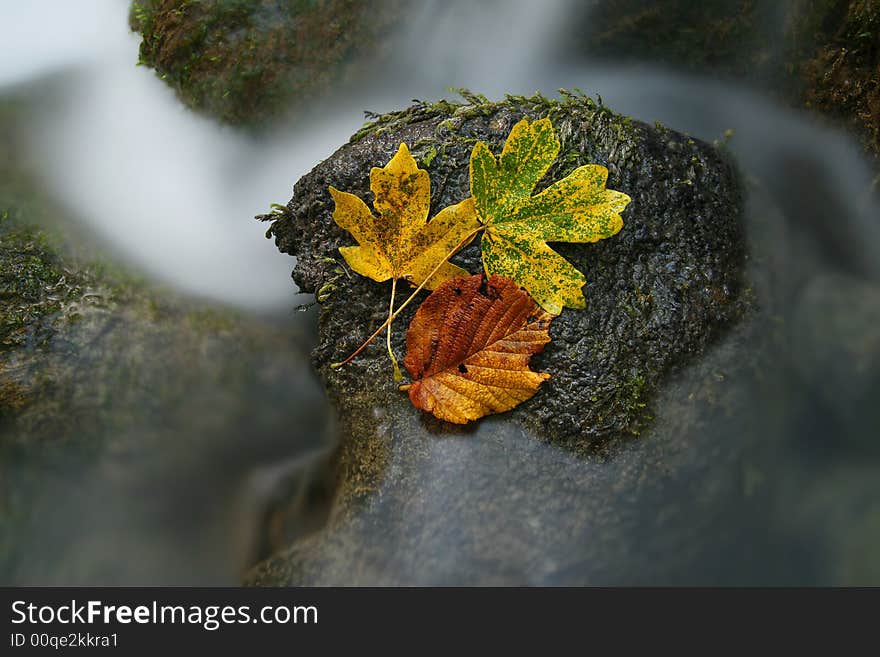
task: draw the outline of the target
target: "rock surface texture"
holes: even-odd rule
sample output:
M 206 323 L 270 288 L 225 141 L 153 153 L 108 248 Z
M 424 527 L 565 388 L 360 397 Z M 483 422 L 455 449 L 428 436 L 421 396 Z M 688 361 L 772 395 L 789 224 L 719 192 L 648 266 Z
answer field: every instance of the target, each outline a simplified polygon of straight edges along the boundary
M 282 324 L 182 296 L 148 283 L 116 262 L 97 255 L 90 240 L 74 231 L 76 220 L 47 195 L 44 184 L 26 170 L 21 117 L 29 110 L 24 101 L 4 99 L 0 104 L 0 584 L 17 585 L 235 583 L 236 573 L 272 551 L 272 536 L 265 537 L 261 511 L 271 516 L 297 500 L 252 502 L 246 478 L 265 466 L 277 473 L 280 465 L 304 454 L 322 458 L 331 448 L 324 402 L 301 345 L 309 341 L 307 328 L 286 318 Z M 310 459 L 281 472 L 281 488 L 311 482 Z M 293 518 L 290 531 L 305 517 Z
M 286 216 L 275 219 L 270 229 L 280 249 L 299 258 L 293 277 L 304 291 L 317 292 L 322 300 L 320 338 L 313 359 L 332 397 L 345 415 L 346 404 L 369 390 L 376 405 L 392 404 L 398 395 L 380 344 L 371 347 L 349 367 L 330 373 L 327 366 L 353 350 L 386 314 L 390 287 L 354 274 L 341 276 L 338 247 L 354 243 L 351 237 L 334 223 L 328 185 L 369 198 L 369 168 L 384 165 L 403 141 L 431 174 L 432 213 L 469 197 L 468 160 L 474 142 L 482 139 L 498 154 L 511 127 L 524 116 L 533 119 L 550 116 L 562 143 L 561 153 L 537 192 L 578 166 L 596 162 L 609 168 L 608 187 L 629 194 L 633 200 L 623 214 L 624 226 L 617 236 L 592 244 L 559 244 L 554 247 L 587 276 L 585 311 L 565 310 L 551 328 L 552 343 L 535 360 L 535 367 L 553 375 L 535 398 L 512 413 L 511 419 L 552 442 L 578 448 L 619 433 L 637 433 L 645 420 L 644 405 L 665 374 L 694 355 L 740 314 L 739 290 L 744 255 L 740 192 L 733 168 L 717 149 L 666 129 L 629 121 L 585 98 L 571 96 L 558 103 L 538 97 L 491 104 L 473 96 L 471 105 L 420 105 L 379 120 L 298 182 Z M 482 270 L 478 244 L 472 244 L 453 260 L 474 274 Z M 398 354 L 404 353 L 403 335 L 415 308 L 398 318 L 393 338 Z
M 171 86 L 186 105 L 230 124 L 258 125 L 269 119 L 293 113 L 305 105 L 304 99 L 319 96 L 333 85 L 351 81 L 366 72 L 361 59 L 382 57 L 388 31 L 407 8 L 409 0 L 382 0 L 376 3 L 357 0 L 319 0 L 315 2 L 296 0 L 265 0 L 258 2 L 243 2 L 239 0 L 202 0 L 198 2 L 181 2 L 177 0 L 140 0 L 132 3 L 130 22 L 132 29 L 141 34 L 140 63 L 150 66 Z

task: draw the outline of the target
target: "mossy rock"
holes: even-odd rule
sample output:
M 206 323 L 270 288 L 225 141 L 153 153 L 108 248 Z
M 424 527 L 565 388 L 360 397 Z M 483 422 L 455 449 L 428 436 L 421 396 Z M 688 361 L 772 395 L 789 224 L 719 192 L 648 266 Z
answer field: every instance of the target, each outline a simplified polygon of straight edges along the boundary
M 717 372 L 753 367 L 755 360 L 741 357 L 742 345 L 752 338 L 748 324 L 734 330 L 750 305 L 743 281 L 745 251 L 740 187 L 735 169 L 718 149 L 667 129 L 632 121 L 585 97 L 566 93 L 561 100 L 513 97 L 494 103 L 469 93 L 465 103 L 425 103 L 379 118 L 297 183 L 286 213 L 273 215 L 270 232 L 281 250 L 298 256 L 294 277 L 302 288 L 320 296 L 319 341 L 312 359 L 339 414 L 342 435 L 337 494 L 329 527 L 259 566 L 248 580 L 254 584 L 555 583 L 644 581 L 652 554 L 667 560 L 656 582 L 684 570 L 689 556 L 706 548 L 705 540 L 673 557 L 658 542 L 645 552 L 645 562 L 614 554 L 615 546 L 632 541 L 636 520 L 671 504 L 663 529 L 680 549 L 695 534 L 682 530 L 682 506 L 661 495 L 646 507 L 643 493 L 664 488 L 665 473 L 707 468 L 735 457 L 714 447 L 689 451 L 719 416 L 727 421 L 741 402 Z M 539 187 L 546 186 L 581 164 L 599 163 L 609 168 L 608 186 L 632 196 L 620 234 L 590 245 L 558 244 L 557 249 L 587 275 L 587 310 L 565 310 L 551 325 L 551 341 L 533 366 L 552 375 L 535 397 L 509 412 L 462 427 L 445 424 L 415 409 L 394 381 L 382 345 L 375 344 L 343 370 L 331 371 L 328 364 L 345 356 L 384 318 L 390 287 L 346 272 L 337 249 L 353 240 L 333 222 L 328 184 L 370 200 L 369 167 L 384 164 L 404 141 L 432 179 L 432 213 L 469 195 L 468 158 L 475 141 L 484 140 L 497 153 L 515 121 L 550 116 L 563 145 L 557 161 Z M 472 272 L 480 269 L 478 245 L 469 246 L 454 261 Z M 404 351 L 403 334 L 413 312 L 405 312 L 396 322 L 393 345 L 400 357 Z M 710 496 L 739 489 L 740 483 L 724 477 L 710 486 Z M 691 526 L 708 533 L 721 516 L 705 514 Z M 701 356 L 731 329 L 733 337 L 710 357 Z M 686 369 L 692 374 L 685 382 L 674 375 Z
M 802 86 L 801 99 L 806 106 L 841 122 L 862 138 L 866 150 L 874 154 L 876 163 L 880 168 L 880 3 L 876 0 L 826 0 L 800 3 L 803 8 L 794 21 L 791 29 L 798 55 L 795 71 L 800 77 Z
M 153 67 L 188 106 L 232 124 L 259 125 L 269 119 L 295 113 L 332 86 L 354 80 L 367 69 L 364 61 L 369 58 L 372 66 L 381 59 L 387 32 L 407 8 L 409 0 L 386 0 L 379 2 L 352 0 L 138 0 L 132 3 L 130 26 L 142 35 L 139 63 Z
M 0 105 L 0 581 L 4 584 L 234 584 L 236 573 L 267 553 L 270 543 L 258 516 L 241 521 L 236 535 L 199 548 L 199 536 L 222 531 L 237 502 L 231 493 L 252 468 L 311 452 L 325 458 L 331 446 L 325 402 L 311 372 L 302 345 L 309 342 L 308 321 L 280 323 L 193 300 L 153 286 L 113 262 L 96 256 L 86 238 L 70 229 L 75 223 L 23 168 L 17 120 L 27 108 L 26 101 L 5 99 Z M 305 509 L 287 524 L 295 534 L 315 509 Z
M 343 370 L 331 372 L 327 366 L 355 348 L 386 311 L 389 288 L 357 275 L 342 274 L 338 247 L 352 243 L 352 238 L 333 221 L 328 185 L 369 198 L 369 167 L 385 164 L 403 141 L 431 174 L 432 214 L 469 196 L 468 161 L 475 140 L 485 140 L 496 153 L 516 120 L 550 116 L 563 145 L 541 188 L 583 164 L 598 163 L 609 167 L 608 187 L 628 193 L 634 200 L 624 213 L 624 228 L 617 236 L 589 245 L 558 244 L 556 249 L 586 275 L 587 311 L 566 310 L 551 326 L 552 343 L 535 360 L 535 367 L 553 374 L 537 396 L 511 413 L 509 417 L 552 442 L 578 450 L 590 449 L 609 435 L 637 434 L 651 413 L 648 401 L 666 373 L 696 355 L 742 313 L 740 270 L 744 259 L 740 190 L 735 171 L 725 156 L 711 146 L 665 129 L 631 121 L 579 95 L 570 95 L 558 102 L 535 96 L 490 103 L 472 95 L 466 104 L 424 104 L 379 119 L 297 183 L 285 215 L 276 215 L 270 230 L 281 250 L 298 257 L 294 277 L 302 290 L 318 293 L 321 300 L 320 339 L 312 358 L 344 417 L 349 403 L 365 394 L 365 381 L 387 381 L 372 388 L 365 402 L 380 405 L 406 403 L 388 377 L 388 364 L 377 345 Z M 455 258 L 468 271 L 480 272 L 479 245 L 474 243 Z M 395 347 L 402 355 L 404 331 L 414 311 L 409 309 L 396 321 Z
M 188 300 L 59 250 L 58 240 L 13 211 L 0 209 L 0 500 L 0 581 L 9 584 L 126 584 L 235 583 L 235 574 L 273 546 L 260 517 L 231 518 L 236 499 L 228 491 L 252 468 L 308 452 L 328 455 L 331 444 L 323 398 L 309 370 L 301 345 L 307 339 L 300 331 Z M 197 533 L 222 531 L 222 522 L 240 522 L 238 537 L 218 543 L 196 561 L 186 549 L 197 549 Z M 287 521 L 287 537 L 321 508 L 291 510 L 289 499 L 272 505 Z M 152 524 L 171 508 L 183 515 L 169 526 Z M 163 555 L 175 542 L 196 541 L 189 547 Z

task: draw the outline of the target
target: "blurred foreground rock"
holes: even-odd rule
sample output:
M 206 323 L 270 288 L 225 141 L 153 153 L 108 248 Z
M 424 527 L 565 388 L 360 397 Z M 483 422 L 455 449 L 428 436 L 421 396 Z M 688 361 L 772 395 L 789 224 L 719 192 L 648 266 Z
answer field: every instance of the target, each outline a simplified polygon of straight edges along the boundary
M 163 291 L 90 254 L 82 240 L 67 234 L 72 222 L 21 167 L 15 118 L 22 108 L 6 99 L 0 108 L 0 554 L 0 583 L 21 585 L 237 583 L 239 572 L 273 547 L 264 527 L 275 511 L 288 516 L 287 533 L 275 536 L 282 542 L 322 521 L 319 494 L 331 440 L 325 403 L 302 350 L 309 338 L 304 323 L 255 318 Z M 289 518 L 297 494 L 310 497 L 314 504 Z

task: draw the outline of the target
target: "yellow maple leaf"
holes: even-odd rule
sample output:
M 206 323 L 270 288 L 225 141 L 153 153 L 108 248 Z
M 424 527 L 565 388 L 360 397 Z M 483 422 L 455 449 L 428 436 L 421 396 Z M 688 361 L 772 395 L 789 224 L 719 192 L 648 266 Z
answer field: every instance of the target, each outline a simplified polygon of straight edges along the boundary
M 329 187 L 335 203 L 334 219 L 338 225 L 351 233 L 360 246 L 340 246 L 339 251 L 354 271 L 380 282 L 390 279 L 404 279 L 415 285 L 420 285 L 463 239 L 479 226 L 470 198 L 441 210 L 429 223 L 430 183 L 427 170 L 418 168 L 405 143 L 401 143 L 397 152 L 384 168 L 371 168 L 370 185 L 375 198 L 373 205 L 379 216 L 374 215 L 358 196 Z M 470 275 L 466 270 L 445 261 L 424 287 L 432 290 L 450 278 Z
M 535 196 L 531 193 L 556 159 L 560 146 L 550 120 L 546 118 L 531 123 L 525 118 L 512 128 L 499 158 L 495 157 L 484 142 L 478 142 L 473 149 L 470 162 L 471 190 L 479 220 L 485 228 L 481 243 L 483 263 L 487 274 L 509 277 L 525 288 L 545 311 L 558 315 L 564 307 L 585 308 L 585 300 L 581 289 L 586 280 L 583 274 L 548 246 L 547 242 L 594 242 L 618 233 L 623 224 L 620 214 L 631 199 L 626 194 L 605 188 L 608 171 L 604 166 L 592 164 L 581 167 Z

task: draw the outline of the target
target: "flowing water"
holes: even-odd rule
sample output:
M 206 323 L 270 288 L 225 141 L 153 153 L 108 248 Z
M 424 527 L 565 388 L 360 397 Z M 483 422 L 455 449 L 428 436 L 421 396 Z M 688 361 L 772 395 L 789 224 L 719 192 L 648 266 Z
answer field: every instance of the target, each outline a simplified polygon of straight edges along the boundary
M 860 561 L 851 555 L 880 553 L 880 426 L 873 404 L 878 396 L 876 319 L 880 302 L 880 213 L 870 192 L 872 175 L 854 139 L 747 86 L 652 67 L 587 61 L 568 53 L 560 36 L 577 2 L 426 2 L 394 36 L 394 63 L 370 79 L 340 90 L 298 120 L 257 136 L 220 126 L 183 108 L 169 88 L 149 69 L 136 67 L 138 38 L 128 32 L 126 2 L 80 2 L 3 3 L 0 13 L 5 39 L 0 42 L 0 95 L 38 84 L 46 101 L 33 103 L 26 136 L 30 165 L 50 195 L 119 261 L 185 293 L 257 313 L 286 313 L 296 304 L 291 257 L 279 254 L 253 216 L 290 197 L 293 182 L 350 138 L 363 121 L 362 110 L 384 111 L 404 107 L 410 99 L 449 96 L 445 86 L 465 87 L 491 98 L 574 87 L 598 95 L 615 111 L 712 141 L 733 134 L 728 145 L 750 185 L 750 232 L 771 222 L 767 235 L 780 240 L 764 292 L 787 330 L 789 351 L 778 354 L 777 388 L 754 396 L 754 414 L 775 448 L 762 476 L 784 481 L 773 501 L 802 534 L 804 555 L 789 581 L 807 583 L 880 578 L 880 565 L 866 556 Z M 268 458 L 224 458 L 222 467 L 200 467 L 199 453 L 187 455 L 186 487 L 203 495 L 183 518 L 174 518 L 182 491 L 165 492 L 151 516 L 133 501 L 154 480 L 137 468 L 102 475 L 63 508 L 63 516 L 78 517 L 113 495 L 96 536 L 119 541 L 135 554 L 139 567 L 110 568 L 100 576 L 115 581 L 233 582 L 251 553 L 246 548 L 219 549 L 223 556 L 205 564 L 205 544 L 247 544 L 258 530 L 261 507 L 296 466 L 279 471 L 278 463 L 295 463 L 316 446 L 313 440 L 290 444 L 277 437 L 266 438 Z M 25 581 L 63 583 L 66 577 L 45 554 L 39 570 L 17 576 Z M 108 549 L 106 542 L 80 537 L 76 549 L 100 560 Z M 772 581 L 772 572 L 740 563 L 736 570 L 748 581 Z M 709 563 L 694 564 L 697 582 L 721 580 Z M 254 447 L 244 438 L 222 449 L 237 455 Z M 737 440 L 728 427 L 718 427 L 711 440 Z M 28 538 L 35 545 L 58 533 L 56 528 Z M 657 509 L 653 502 L 641 508 L 646 516 Z M 233 480 L 234 492 L 217 493 Z M 418 528 L 418 517 L 401 519 Z

